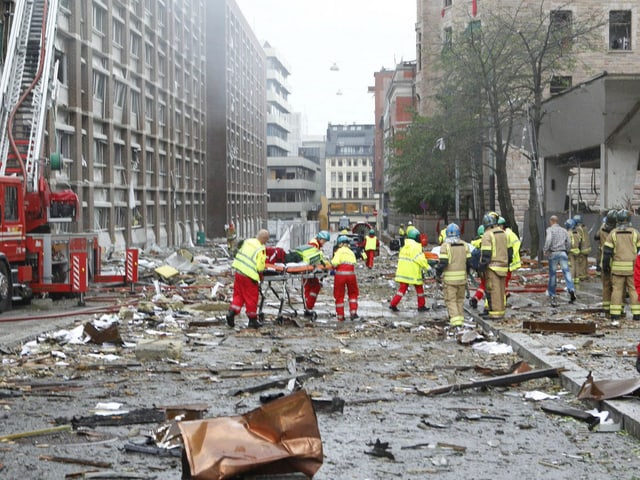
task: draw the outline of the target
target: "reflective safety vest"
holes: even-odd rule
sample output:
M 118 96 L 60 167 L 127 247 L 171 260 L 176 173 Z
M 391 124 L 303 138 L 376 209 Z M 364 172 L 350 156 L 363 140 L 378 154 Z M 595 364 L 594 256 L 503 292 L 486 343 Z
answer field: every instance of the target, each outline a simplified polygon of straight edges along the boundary
M 521 262 L 520 251 L 521 241 L 517 234 L 510 228 L 506 228 L 505 232 L 507 236 L 508 243 L 508 247 L 512 248 L 512 260 L 508 270 L 514 271 L 521 268 Z
M 440 260 L 446 260 L 447 265 L 444 269 L 443 274 L 444 283 L 452 285 L 464 285 L 466 282 L 466 273 L 467 259 L 471 258 L 471 245 L 463 241 L 455 243 L 446 242 L 442 244 L 439 256 Z
M 367 251 L 372 250 L 376 250 L 378 241 L 376 237 L 374 236 L 367 236 L 365 239 L 365 243 L 364 250 Z
M 404 237 L 406 233 L 404 229 L 405 228 L 400 227 L 398 230 L 398 232 L 399 236 Z
M 428 261 L 424 254 L 421 244 L 411 239 L 407 238 L 404 246 L 400 249 L 396 274 L 395 278 L 395 282 L 418 285 L 423 283 L 422 274 L 423 271 L 428 272 L 430 268 Z
M 232 264 L 232 268 L 244 275 L 256 281 L 260 281 L 260 273 L 265 270 L 266 256 L 266 250 L 264 245 L 256 238 L 252 238 L 244 241 Z

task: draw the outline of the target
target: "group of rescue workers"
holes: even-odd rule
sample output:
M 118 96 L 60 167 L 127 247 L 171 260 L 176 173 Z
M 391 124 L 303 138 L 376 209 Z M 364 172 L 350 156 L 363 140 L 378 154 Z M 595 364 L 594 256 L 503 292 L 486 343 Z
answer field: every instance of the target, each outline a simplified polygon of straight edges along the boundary
M 469 300 L 469 306 L 475 309 L 484 299 L 484 308 L 481 314 L 495 320 L 504 318 L 511 274 L 521 267 L 520 251 L 521 241 L 517 234 L 507 226 L 505 219 L 496 212 L 488 212 L 483 217 L 475 239 L 468 243 L 462 240 L 460 227 L 453 222 L 439 232 L 439 255 L 425 255 L 426 238 L 411 222 L 399 228 L 400 246 L 395 276 L 398 288 L 388 307 L 397 313 L 399 304 L 411 285 L 416 289 L 418 313 L 428 311 L 424 287 L 425 279 L 433 276 L 442 292 L 451 327 L 458 327 L 464 324 L 464 303 L 467 293 L 469 276 L 475 271 L 479 280 L 476 291 Z M 596 261 L 596 270 L 601 273 L 603 309 L 614 321 L 623 315 L 624 298 L 628 295 L 633 320 L 640 320 L 640 256 L 640 233 L 631 226 L 631 212 L 624 210 L 609 210 L 594 238 L 600 246 Z M 358 284 L 355 272 L 358 252 L 370 269 L 379 251 L 379 241 L 372 228 L 355 249 L 347 232 L 341 231 L 336 240 L 336 247 L 330 260 L 324 255 L 324 245 L 331 240 L 329 231 L 320 231 L 302 250 L 302 260 L 331 272 L 335 276 L 333 292 L 337 321 L 345 321 L 345 295 L 347 300 L 350 320 L 358 319 Z M 549 260 L 549 277 L 547 293 L 551 298 L 552 305 L 556 306 L 556 271 L 562 270 L 570 304 L 576 300 L 575 284 L 588 278 L 588 256 L 591 252 L 591 240 L 580 215 L 576 215 L 560 227 L 557 216 L 552 216 L 546 233 L 544 251 Z M 266 264 L 265 244 L 269 238 L 269 232 L 261 229 L 256 238 L 243 241 L 232 264 L 235 274 L 233 297 L 226 319 L 229 326 L 235 326 L 235 317 L 245 306 L 250 328 L 259 328 L 258 312 L 259 286 Z M 315 304 L 322 287 L 322 278 L 312 276 L 303 279 L 304 315 L 316 319 Z

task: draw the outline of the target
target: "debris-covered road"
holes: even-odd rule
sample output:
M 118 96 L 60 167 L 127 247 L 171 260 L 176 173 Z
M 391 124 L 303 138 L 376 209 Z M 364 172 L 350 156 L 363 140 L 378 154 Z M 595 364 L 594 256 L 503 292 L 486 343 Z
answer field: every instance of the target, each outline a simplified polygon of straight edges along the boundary
M 528 369 L 519 356 L 480 328 L 469 311 L 466 338 L 458 339 L 447 329 L 446 312 L 435 284 L 428 284 L 430 312 L 417 314 L 414 292 L 406 295 L 397 314 L 387 308 L 394 289 L 395 258 L 384 249 L 371 272 L 359 264 L 360 321 L 338 324 L 335 319 L 330 277 L 326 278 L 317 306 L 318 317 L 315 323 L 296 315 L 285 305 L 282 326 L 275 322 L 277 299 L 268 292 L 265 325 L 261 330 L 245 329 L 246 315 L 239 316 L 235 330 L 227 328 L 224 317 L 231 288 L 229 261 L 202 247 L 189 266 L 170 261 L 179 274 L 155 273 L 153 260 L 134 296 L 126 289 L 96 292 L 95 312 L 81 312 L 69 302 L 57 303 L 44 310 L 41 302 L 4 314 L 2 320 L 14 316 L 38 316 L 42 319 L 0 324 L 2 439 L 0 446 L 0 478 L 137 478 L 178 479 L 183 476 L 179 449 L 163 448 L 176 442 L 151 442 L 151 433 L 159 430 L 169 412 L 185 411 L 194 417 L 236 416 L 257 408 L 263 400 L 303 387 L 314 400 L 325 459 L 315 479 L 446 478 L 576 478 L 634 478 L 640 458 L 640 442 L 612 424 L 593 422 L 595 411 L 580 418 L 542 411 L 573 408 L 580 413 L 593 408 L 565 390 L 552 373 L 524 382 L 516 376 Z M 498 329 L 523 334 L 548 348 L 548 354 L 562 356 L 603 378 L 636 378 L 633 356 L 638 330 L 633 321 L 609 324 L 597 312 L 597 279 L 585 283 L 578 292 L 578 305 L 549 309 L 545 296 L 534 287 L 546 281 L 538 271 L 523 270 L 513 285 L 508 318 Z M 593 333 L 533 333 L 522 328 L 524 321 L 546 321 L 570 324 L 596 324 Z M 511 382 L 480 388 L 466 388 L 505 375 L 515 375 Z M 293 306 L 301 313 L 300 287 L 294 279 L 291 288 Z M 102 333 L 113 324 L 110 338 L 87 334 L 86 322 Z M 47 319 L 48 314 L 68 307 L 68 317 Z M 445 385 L 457 385 L 443 394 L 432 391 Z M 544 366 L 529 362 L 530 371 L 544 370 Z

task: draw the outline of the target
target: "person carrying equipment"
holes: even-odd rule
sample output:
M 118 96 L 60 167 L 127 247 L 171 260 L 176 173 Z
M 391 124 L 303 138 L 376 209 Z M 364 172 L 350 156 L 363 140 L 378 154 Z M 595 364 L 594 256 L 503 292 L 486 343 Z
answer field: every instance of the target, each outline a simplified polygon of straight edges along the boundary
M 229 327 L 235 327 L 235 316 L 241 313 L 241 308 L 245 306 L 250 328 L 259 328 L 261 325 L 259 321 L 257 312 L 259 295 L 259 285 L 266 262 L 266 253 L 265 244 L 269 238 L 269 232 L 263 229 L 259 231 L 257 237 L 244 240 L 232 264 L 235 274 L 232 301 L 226 316 L 226 322 Z
M 304 279 L 302 283 L 305 308 L 304 315 L 316 319 L 317 315 L 314 311 L 315 304 L 322 287 L 321 279 L 314 277 Z M 314 238 L 309 241 L 307 245 L 313 247 L 302 252 L 303 260 L 311 264 L 311 255 L 315 258 L 319 255 L 321 260 L 317 263 L 329 264 L 330 262 L 325 258 L 322 250 L 325 243 L 330 240 L 330 232 L 322 230 Z

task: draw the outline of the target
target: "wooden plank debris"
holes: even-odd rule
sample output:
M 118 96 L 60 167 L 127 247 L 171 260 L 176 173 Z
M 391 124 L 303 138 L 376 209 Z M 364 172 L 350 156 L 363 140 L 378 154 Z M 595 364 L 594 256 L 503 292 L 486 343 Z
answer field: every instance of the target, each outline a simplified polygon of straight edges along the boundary
M 63 457 L 48 455 L 41 455 L 38 459 L 49 461 L 61 463 L 73 464 L 77 464 L 86 466 L 90 466 L 102 468 L 111 468 L 113 463 L 100 461 L 80 459 L 68 457 Z
M 533 333 L 546 332 L 568 333 L 585 334 L 592 334 L 596 333 L 596 326 L 595 322 L 577 323 L 560 322 L 540 321 L 523 321 L 523 328 Z
M 427 396 L 454 392 L 467 389 L 480 388 L 494 386 L 506 386 L 515 384 L 534 379 L 548 377 L 556 377 L 565 369 L 561 368 L 548 368 L 523 373 L 500 376 L 484 380 L 466 383 L 454 384 L 427 390 L 416 388 L 417 393 Z

